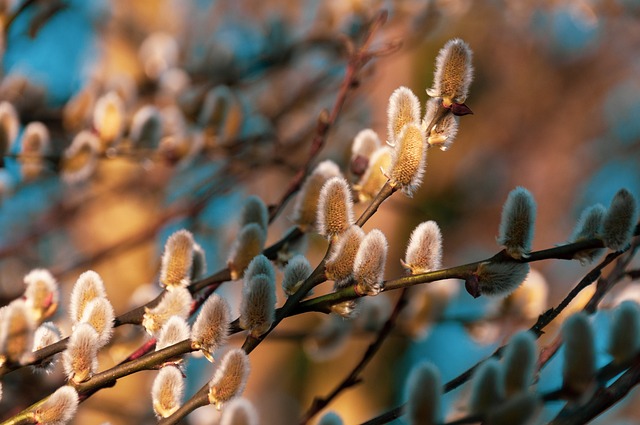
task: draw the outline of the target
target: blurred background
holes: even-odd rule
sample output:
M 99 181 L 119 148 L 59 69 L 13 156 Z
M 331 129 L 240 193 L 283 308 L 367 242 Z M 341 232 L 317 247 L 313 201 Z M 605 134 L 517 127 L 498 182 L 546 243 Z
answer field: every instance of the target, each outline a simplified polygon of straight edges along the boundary
M 475 113 L 461 118 L 458 136 L 449 151 L 429 150 L 426 177 L 412 200 L 397 192 L 364 227 L 383 229 L 390 243 L 386 278 L 402 276 L 400 262 L 411 230 L 422 221 L 437 220 L 444 236 L 444 268 L 486 258 L 500 250 L 495 242 L 502 204 L 513 187 L 524 186 L 536 197 L 538 211 L 533 249 L 546 249 L 567 240 L 582 208 L 599 202 L 606 206 L 622 186 L 640 196 L 640 0 L 580 0 L 523 2 L 514 0 L 348 1 L 160 1 L 7 0 L 0 2 L 3 23 L 1 99 L 14 105 L 20 122 L 11 139 L 10 118 L 0 113 L 5 157 L 0 173 L 0 306 L 24 293 L 23 276 L 34 268 L 49 268 L 61 284 L 61 309 L 54 318 L 67 336 L 70 328 L 64 307 L 78 274 L 91 268 L 102 276 L 117 315 L 146 302 L 160 292 L 157 277 L 163 243 L 174 230 L 188 228 L 205 251 L 210 273 L 223 268 L 239 225 L 234 221 L 245 197 L 253 193 L 274 205 L 306 158 L 321 109 L 332 107 L 349 58 L 345 39 L 360 40 L 367 23 L 382 8 L 389 12 L 389 21 L 376 36 L 373 47 L 400 40 L 403 48 L 391 55 L 374 59 L 365 67 L 316 163 L 328 158 L 348 169 L 352 140 L 361 129 L 372 128 L 385 140 L 387 100 L 397 86 L 411 87 L 425 105 L 438 49 L 450 38 L 462 37 L 474 51 L 475 76 L 467 103 Z M 477 362 L 517 330 L 530 326 L 541 312 L 556 304 L 589 269 L 576 262 L 548 261 L 534 264 L 535 293 L 518 300 L 472 299 L 456 281 L 417 290 L 397 330 L 365 372 L 363 383 L 345 392 L 330 406 L 349 424 L 360 423 L 402 402 L 404 381 L 413 364 L 426 359 L 437 364 L 446 382 Z M 352 326 L 313 313 L 287 320 L 251 355 L 252 370 L 245 396 L 254 403 L 264 424 L 294 424 L 315 396 L 324 395 L 351 370 L 374 336 L 367 324 Z M 149 391 L 155 372 L 143 372 L 120 380 L 115 388 L 101 390 L 82 405 L 73 424 L 155 424 Z M 65 381 L 60 366 L 49 376 L 22 369 L 4 377 L 0 420 L 42 398 Z M 147 338 L 143 330 L 123 325 L 100 355 L 100 371 L 118 363 Z M 203 358 L 188 360 L 187 397 L 209 380 L 214 368 Z M 96 157 L 75 157 L 69 146 L 84 129 L 100 139 Z M 40 160 L 26 155 L 29 123 L 42 122 L 50 136 L 41 138 Z M 621 403 L 595 423 L 635 422 L 632 403 Z M 292 201 L 269 229 L 267 244 L 276 242 L 291 225 Z M 541 391 L 559 386 L 560 361 L 551 361 L 538 384 Z M 397 294 L 389 293 L 372 300 L 373 319 L 384 320 Z M 446 396 L 450 418 L 464 413 L 466 386 Z M 309 234 L 307 256 L 314 267 L 325 253 L 326 241 Z M 188 424 L 216 424 L 220 415 L 211 406 L 190 414 Z M 238 310 L 239 284 L 230 282 L 219 290 Z M 550 404 L 542 414 L 548 420 L 562 406 Z M 593 319 L 599 327 L 609 322 L 606 311 Z M 628 282 L 604 304 L 615 305 Z M 332 337 L 313 336 L 321 325 Z M 233 337 L 230 345 L 241 346 L 243 338 Z M 540 344 L 556 334 L 553 326 Z M 328 282 L 317 293 L 330 291 Z

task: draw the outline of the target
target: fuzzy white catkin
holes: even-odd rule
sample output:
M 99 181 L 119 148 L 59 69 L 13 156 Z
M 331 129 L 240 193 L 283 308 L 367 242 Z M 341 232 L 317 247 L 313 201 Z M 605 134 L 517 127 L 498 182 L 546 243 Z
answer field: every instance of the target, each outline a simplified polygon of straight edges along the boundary
M 13 300 L 6 308 L 0 310 L 0 359 L 3 355 L 8 362 L 16 362 L 27 361 L 32 349 L 34 332 L 36 325 L 24 300 L 22 299 Z
M 86 323 L 79 323 L 74 329 L 70 337 L 66 349 L 62 355 L 64 369 L 68 379 L 76 383 L 80 383 L 89 379 L 95 372 L 98 366 L 97 354 L 99 345 L 98 341 L 99 339 L 98 333 L 94 330 L 92 326 Z
M 100 347 L 105 346 L 109 341 L 112 335 L 115 315 L 114 310 L 110 302 L 105 298 L 96 298 L 87 303 L 80 321 L 82 323 L 87 323 L 91 325 L 98 334 L 99 338 L 98 342 Z
M 371 129 L 362 129 L 355 137 L 351 146 L 351 164 L 352 172 L 356 175 L 361 175 L 366 170 L 374 152 L 380 148 L 381 144 L 380 140 L 376 132 Z
M 424 133 L 418 124 L 410 123 L 405 126 L 400 133 L 393 151 L 391 164 L 387 173 L 391 185 L 401 188 L 404 194 L 411 197 L 420 185 L 424 175 L 426 165 L 427 151 L 426 139 Z
M 256 223 L 250 223 L 242 227 L 238 235 L 231 248 L 231 251 L 227 263 L 229 267 L 232 279 L 236 280 L 242 277 L 246 268 L 254 257 L 262 252 L 266 239 L 266 234 L 260 225 Z
M 513 336 L 508 344 L 503 357 L 503 363 L 506 395 L 511 396 L 522 391 L 526 391 L 533 381 L 533 375 L 537 358 L 535 339 L 532 333 L 527 331 L 522 331 Z
M 609 354 L 613 357 L 616 364 L 624 364 L 640 353 L 640 307 L 636 302 L 630 301 L 624 301 L 614 310 L 611 324 L 611 328 L 609 336 L 608 349 Z
M 439 52 L 436 59 L 433 88 L 426 91 L 432 97 L 441 97 L 448 105 L 452 102 L 461 103 L 465 101 L 468 94 L 468 90 L 473 78 L 472 52 L 468 45 L 462 39 L 457 38 L 449 40 Z
M 115 91 L 111 91 L 99 98 L 95 105 L 93 117 L 93 125 L 105 147 L 120 138 L 124 129 L 125 117 L 125 109 L 124 104 L 121 98 Z
M 306 278 L 310 276 L 313 270 L 308 260 L 302 255 L 297 255 L 290 259 L 285 268 L 282 283 L 283 290 L 288 295 L 293 295 L 302 284 Z
M 230 312 L 230 308 L 226 300 L 218 295 L 214 294 L 207 299 L 202 308 L 193 326 L 191 339 L 193 348 L 199 348 L 211 362 L 213 361 L 212 354 L 219 347 L 225 343 L 229 332 Z
M 530 251 L 534 232 L 534 226 L 536 214 L 536 205 L 533 197 L 529 191 L 522 187 L 518 187 L 510 192 L 503 207 L 498 237 L 496 242 L 505 247 L 507 253 L 514 258 L 519 259 L 527 256 Z
M 596 360 L 594 334 L 588 317 L 584 312 L 579 312 L 567 318 L 562 325 L 561 333 L 564 341 L 563 376 L 564 387 L 577 395 L 581 394 L 589 389 L 593 382 L 595 374 L 595 364 Z
M 151 79 L 155 80 L 162 76 L 164 72 L 178 63 L 180 52 L 180 48 L 178 43 L 172 34 L 160 31 L 156 31 L 147 36 L 142 42 L 138 51 L 138 57 L 146 75 Z
M 209 385 L 209 402 L 214 405 L 219 410 L 224 404 L 241 395 L 244 390 L 250 369 L 248 355 L 241 349 L 233 349 L 225 354 Z
M 265 275 L 256 275 L 249 279 L 244 279 L 242 295 L 242 300 L 240 306 L 240 327 L 250 331 L 252 336 L 257 337 L 265 333 L 271 326 L 275 318 L 275 306 L 276 300 L 275 281 Z
M 437 368 L 432 363 L 423 363 L 414 368 L 409 377 L 407 384 L 407 390 L 408 398 L 406 410 L 407 418 L 410 425 L 435 425 L 441 423 L 442 416 L 440 407 L 442 395 L 442 388 L 440 374 Z
M 533 392 L 523 392 L 510 398 L 504 403 L 489 412 L 484 423 L 486 425 L 529 425 L 536 424 L 540 411 L 541 402 L 538 395 Z
M 530 268 L 529 273 L 523 283 L 504 299 L 500 305 L 500 313 L 510 317 L 516 320 L 527 321 L 534 321 L 546 310 L 549 290 L 547 282 L 543 274 L 534 268 Z
M 382 291 L 384 283 L 384 274 L 388 245 L 385 235 L 379 229 L 373 229 L 364 237 L 356 255 L 354 262 L 354 270 L 353 274 L 356 281 L 356 291 L 361 294 L 365 294 L 371 296 L 377 295 Z
M 474 374 L 472 380 L 471 398 L 469 404 L 471 413 L 476 414 L 483 415 L 500 405 L 505 396 L 505 392 L 502 366 L 498 360 L 494 358 L 490 358 L 479 367 Z
M 318 229 L 318 233 L 328 238 L 340 235 L 350 226 L 354 223 L 353 204 L 352 196 L 348 183 L 344 178 L 338 177 L 333 177 L 326 181 L 320 192 L 318 203 L 318 213 L 317 217 Z
M 226 404 L 224 408 L 220 422 L 220 425 L 259 425 L 259 417 L 255 407 L 250 401 L 242 397 L 237 397 Z
M 251 279 L 252 277 L 257 275 L 262 274 L 267 276 L 274 281 L 276 280 L 275 268 L 272 263 L 267 257 L 262 254 L 258 254 L 250 262 L 247 267 L 244 273 L 244 277 L 247 279 Z
M 333 161 L 325 160 L 317 165 L 313 171 L 305 180 L 296 199 L 292 220 L 305 231 L 317 228 L 317 219 L 318 203 L 321 190 L 327 180 L 333 177 L 342 177 L 339 167 Z
M 95 271 L 86 271 L 79 276 L 72 290 L 70 300 L 70 316 L 73 323 L 81 321 L 84 311 L 84 310 L 89 302 L 96 298 L 106 298 L 106 293 L 104 285 L 101 277 Z
M 97 136 L 88 130 L 83 130 L 76 135 L 69 146 L 64 152 L 61 163 L 62 177 L 65 182 L 71 184 L 78 184 L 88 179 L 96 170 L 98 163 L 98 155 L 100 148 L 100 141 Z
M 319 419 L 317 425 L 343 425 L 343 422 L 344 423 L 342 419 L 336 412 L 331 411 L 326 413 Z
M 355 187 L 358 192 L 358 198 L 362 203 L 374 198 L 388 180 L 385 171 L 390 169 L 393 156 L 393 150 L 388 146 L 383 146 L 376 150 L 371 156 L 369 160 L 368 167 Z
M 204 278 L 207 272 L 207 268 L 206 255 L 204 250 L 200 244 L 194 242 L 193 247 L 193 260 L 191 274 L 191 281 L 196 281 L 196 280 Z
M 37 328 L 34 334 L 33 343 L 33 347 L 32 351 L 36 351 L 54 343 L 58 342 L 61 338 L 61 333 L 58 327 L 52 322 L 45 322 Z
M 171 366 L 165 366 L 160 369 L 153 382 L 151 392 L 153 408 L 155 413 L 158 418 L 166 418 L 175 412 L 180 406 L 184 390 L 184 379 L 181 372 L 177 367 Z
M 568 242 L 577 242 L 601 237 L 603 224 L 607 211 L 605 207 L 601 204 L 598 204 L 585 208 L 581 214 Z M 574 258 L 579 260 L 584 265 L 592 262 L 604 251 L 600 247 L 595 249 L 583 250 L 575 253 Z
M 400 137 L 401 132 L 406 125 L 411 124 L 418 124 L 420 119 L 420 102 L 416 95 L 407 87 L 401 86 L 393 92 L 389 99 L 387 111 L 388 138 L 388 142 L 393 145 Z
M 529 263 L 501 262 L 484 262 L 478 267 L 477 276 L 480 293 L 486 295 L 505 295 L 510 293 L 516 289 L 526 278 L 530 269 Z
M 190 338 L 190 329 L 188 324 L 184 318 L 177 316 L 171 316 L 161 328 L 157 338 L 156 351 L 158 351 L 172 345 Z
M 161 114 L 155 106 L 151 105 L 145 105 L 137 111 L 133 116 L 129 137 L 134 146 L 140 149 L 156 149 L 158 146 L 163 133 L 163 123 Z
M 32 316 L 36 323 L 40 323 L 54 313 L 57 307 L 59 300 L 59 294 L 58 285 L 55 279 L 47 269 L 34 269 L 24 277 L 26 288 L 24 295 L 27 307 L 31 310 Z
M 361 227 L 352 224 L 344 233 L 340 235 L 334 243 L 326 263 L 325 272 L 328 279 L 334 280 L 336 288 L 340 288 L 348 283 L 353 274 L 353 265 L 361 243 L 364 238 L 365 234 Z
M 38 423 L 44 425 L 63 425 L 69 422 L 75 416 L 79 400 L 77 391 L 72 387 L 67 385 L 59 388 L 41 405 L 34 410 L 34 415 Z
M 621 250 L 626 248 L 630 243 L 633 233 L 635 227 L 638 222 L 638 210 L 634 196 L 627 189 L 622 189 L 617 192 L 612 200 L 602 225 L 602 235 L 605 246 L 613 250 Z
M 188 289 L 183 287 L 179 287 L 171 291 L 166 291 L 158 305 L 152 308 L 145 307 L 145 312 L 142 323 L 149 334 L 156 336 L 162 327 L 168 320 L 172 316 L 176 315 L 184 319 L 188 317 L 193 299 Z
M 411 235 L 403 264 L 404 268 L 411 274 L 425 273 L 431 271 L 441 268 L 442 248 L 442 237 L 440 229 L 435 221 L 428 221 L 422 223 L 415 228 Z
M 168 239 L 165 244 L 161 262 L 160 283 L 169 290 L 178 287 L 185 287 L 189 285 L 193 261 L 193 248 L 194 242 L 192 233 L 184 229 L 173 233 Z
M 268 228 L 269 215 L 267 207 L 260 197 L 252 195 L 245 199 L 243 207 L 242 207 L 240 223 L 241 227 L 250 223 L 257 223 L 266 233 Z
M 447 151 L 453 143 L 457 134 L 458 128 L 458 117 L 452 114 L 447 114 L 436 124 L 429 128 L 428 127 L 436 116 L 440 102 L 438 98 L 427 100 L 425 115 L 422 122 L 422 125 L 425 131 L 428 145 L 438 147 L 443 151 Z
M 42 155 L 46 154 L 50 147 L 50 136 L 48 128 L 41 122 L 36 121 L 28 124 L 23 131 L 21 151 L 22 154 L 31 155 Z

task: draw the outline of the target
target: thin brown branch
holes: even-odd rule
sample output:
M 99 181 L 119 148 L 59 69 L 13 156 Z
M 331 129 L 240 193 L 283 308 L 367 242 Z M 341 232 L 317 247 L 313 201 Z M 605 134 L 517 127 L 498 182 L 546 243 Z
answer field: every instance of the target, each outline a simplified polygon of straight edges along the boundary
M 391 314 L 379 332 L 375 340 L 370 344 L 360 360 L 352 370 L 327 396 L 314 399 L 312 404 L 302 417 L 300 421 L 301 425 L 307 424 L 310 420 L 336 398 L 339 394 L 361 382 L 360 374 L 373 358 L 379 350 L 386 339 L 391 333 L 395 327 L 398 318 L 401 312 L 407 306 L 407 289 L 403 289 Z

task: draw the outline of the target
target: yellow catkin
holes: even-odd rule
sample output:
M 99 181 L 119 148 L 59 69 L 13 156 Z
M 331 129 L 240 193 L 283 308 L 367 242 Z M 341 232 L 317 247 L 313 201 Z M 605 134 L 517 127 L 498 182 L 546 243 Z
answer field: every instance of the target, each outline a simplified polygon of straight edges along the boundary
M 160 283 L 169 290 L 171 290 L 176 287 L 182 287 L 187 286 L 190 282 L 191 271 L 193 262 L 193 247 L 194 243 L 193 236 L 189 231 L 183 229 L 172 234 L 168 239 L 165 245 L 162 259 L 160 279 Z
M 405 194 L 410 195 L 419 187 L 423 176 L 426 163 L 426 145 L 425 138 L 420 126 L 413 124 L 409 124 L 403 130 L 395 147 L 392 163 L 388 174 L 390 179 L 391 184 L 402 189 Z
M 216 371 L 213 378 L 210 383 L 208 397 L 210 403 L 214 405 L 219 410 L 227 402 L 240 395 L 244 390 L 250 369 L 248 355 L 241 349 L 233 349 L 225 354 L 221 362 L 220 366 Z
M 387 177 L 384 173 L 384 170 L 388 170 L 391 165 L 393 151 L 387 146 L 380 148 L 373 153 L 370 160 L 369 166 L 357 186 L 359 200 L 362 202 L 369 200 L 376 196 L 377 194 L 387 181 Z

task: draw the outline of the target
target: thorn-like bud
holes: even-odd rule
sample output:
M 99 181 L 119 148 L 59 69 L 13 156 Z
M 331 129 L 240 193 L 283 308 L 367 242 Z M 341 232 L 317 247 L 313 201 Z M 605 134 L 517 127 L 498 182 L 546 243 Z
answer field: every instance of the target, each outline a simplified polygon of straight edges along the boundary
M 548 287 L 546 279 L 538 270 L 531 268 L 529 273 L 523 283 L 509 295 L 503 299 L 500 305 L 500 314 L 522 321 L 531 321 L 536 319 L 547 309 Z
M 79 276 L 71 292 L 70 305 L 70 317 L 73 323 L 77 323 L 81 321 L 84 311 L 89 303 L 96 298 L 106 298 L 106 293 L 103 281 L 99 274 L 93 271 L 86 271 Z
M 400 138 L 401 132 L 406 125 L 413 124 L 418 125 L 420 118 L 420 102 L 416 95 L 407 87 L 402 86 L 396 89 L 389 98 L 387 113 L 388 117 L 387 126 L 388 124 L 388 142 L 394 145 Z
M 439 52 L 436 60 L 433 89 L 428 90 L 428 94 L 432 97 L 441 97 L 445 106 L 449 106 L 453 103 L 463 104 L 468 96 L 468 90 L 473 78 L 472 52 L 468 45 L 462 40 L 458 38 L 448 41 Z
M 594 383 L 596 360 L 594 334 L 588 317 L 584 312 L 579 312 L 566 319 L 562 326 L 561 333 L 564 341 L 563 382 L 564 388 L 574 395 L 579 396 L 591 388 Z
M 374 152 L 380 147 L 381 143 L 377 133 L 371 129 L 363 129 L 355 137 L 351 149 L 351 171 L 356 176 L 362 176 L 369 167 L 370 160 Z
M 153 150 L 157 149 L 163 134 L 163 123 L 161 114 L 155 106 L 147 105 L 141 108 L 133 115 L 130 133 L 130 138 L 132 143 L 136 148 Z
M 517 259 L 526 258 L 531 249 L 536 213 L 536 205 L 533 197 L 529 191 L 522 187 L 518 187 L 509 193 L 508 197 L 503 207 L 497 243 L 505 247 L 506 252 L 512 257 Z
M 99 337 L 98 342 L 99 347 L 105 346 L 109 341 L 112 335 L 115 315 L 113 307 L 107 298 L 96 298 L 87 303 L 80 322 L 90 324 L 98 334 Z
M 353 321 L 344 319 L 343 317 L 332 314 L 324 318 L 323 322 L 316 328 L 313 331 L 309 337 L 304 340 L 304 349 L 306 354 L 313 360 L 317 362 L 323 362 L 337 357 L 345 348 L 353 330 Z
M 438 122 L 430 128 L 427 128 L 435 117 L 440 103 L 440 99 L 431 99 L 427 101 L 425 116 L 422 123 L 426 136 L 428 145 L 438 147 L 443 151 L 449 150 L 457 134 L 458 128 L 458 120 L 454 114 L 447 114 Z
M 263 254 L 259 254 L 254 257 L 249 264 L 246 269 L 244 275 L 244 279 L 250 279 L 257 275 L 263 274 L 267 276 L 274 281 L 276 280 L 276 276 L 274 267 L 270 260 L 265 256 Z
M 166 366 L 161 368 L 156 376 L 152 385 L 151 393 L 154 412 L 158 418 L 165 418 L 171 415 L 180 407 L 184 389 L 184 379 L 179 368 L 174 366 Z
M 368 166 L 357 186 L 358 193 L 358 197 L 361 202 L 367 201 L 374 198 L 388 180 L 384 170 L 389 170 L 391 166 L 393 154 L 393 150 L 388 146 L 383 146 L 376 150 L 371 156 L 368 162 Z
M 336 412 L 330 411 L 326 413 L 319 419 L 317 425 L 343 425 L 344 423 L 342 419 Z
M 328 279 L 334 280 L 336 289 L 346 286 L 352 277 L 353 273 L 355 259 L 365 234 L 361 227 L 356 225 L 352 225 L 342 234 L 337 239 L 334 243 L 329 256 L 326 262 L 325 273 Z
M 601 204 L 596 204 L 585 209 L 581 214 L 569 240 L 572 243 L 601 237 L 603 224 L 607 211 L 605 207 Z M 600 248 L 580 251 L 574 254 L 574 258 L 579 260 L 583 265 L 590 263 L 604 251 Z
M 433 425 L 440 424 L 442 419 L 441 408 L 442 388 L 439 370 L 432 363 L 423 363 L 414 368 L 409 377 L 407 384 L 407 390 L 408 398 L 406 411 L 409 424 L 414 425 Z
M 68 379 L 76 384 L 86 381 L 94 374 L 98 367 L 97 353 L 99 348 L 99 335 L 89 323 L 79 323 L 75 327 L 69 339 L 66 349 L 62 355 L 64 369 Z
M 259 425 L 259 417 L 255 408 L 251 402 L 245 398 L 241 397 L 237 397 L 226 404 L 220 421 L 220 425 Z
M 470 409 L 470 413 L 476 415 L 484 415 L 501 404 L 505 397 L 505 392 L 502 367 L 499 361 L 494 358 L 490 358 L 483 363 L 476 371 L 473 376 L 472 381 L 471 398 L 469 403 Z
M 532 383 L 534 370 L 536 363 L 537 355 L 535 339 L 532 333 L 527 331 L 522 331 L 513 336 L 508 344 L 503 357 L 503 362 L 505 381 L 505 388 L 507 397 L 510 397 L 522 391 L 526 391 Z
M 396 145 L 394 148 L 391 165 L 387 173 L 391 184 L 396 187 L 400 187 L 407 196 L 411 196 L 420 185 L 422 181 L 426 165 L 427 149 L 425 137 L 423 132 L 418 124 L 411 123 L 405 126 L 399 134 Z
M 302 255 L 296 255 L 288 262 L 284 270 L 284 274 L 282 282 L 283 291 L 288 295 L 293 295 L 307 278 L 310 276 L 313 270 L 307 259 Z
M 244 389 L 250 369 L 248 355 L 241 349 L 233 349 L 228 352 L 224 356 L 210 383 L 208 396 L 210 403 L 215 405 L 218 410 L 222 409 L 223 404 L 230 401 L 236 397 L 241 395 Z
M 123 101 L 114 90 L 100 97 L 96 102 L 93 117 L 93 125 L 101 140 L 104 149 L 120 138 L 124 130 L 125 114 L 125 109 Z
M 602 235 L 605 246 L 615 251 L 625 249 L 630 243 L 633 234 L 634 228 L 638 221 L 638 210 L 634 196 L 627 189 L 621 189 L 616 194 L 612 200 L 610 206 L 604 219 L 602 230 Z
M 6 307 L 0 311 L 0 366 L 6 360 L 12 363 L 25 362 L 29 362 L 32 347 L 35 327 L 35 323 L 24 300 L 18 299 L 13 301 Z
M 333 161 L 325 160 L 317 165 L 313 171 L 305 180 L 297 197 L 292 218 L 293 222 L 300 226 L 303 231 L 315 230 L 317 226 L 318 202 L 321 190 L 325 182 L 332 177 L 338 177 L 342 176 L 339 168 Z
M 405 259 L 402 263 L 403 267 L 411 274 L 415 274 L 424 273 L 441 268 L 442 248 L 442 237 L 440 229 L 435 221 L 428 221 L 422 223 L 415 228 L 411 235 L 407 249 Z
M 82 182 L 89 178 L 94 172 L 98 163 L 98 156 L 100 148 L 100 141 L 96 135 L 89 131 L 83 130 L 75 136 L 71 144 L 64 152 L 61 163 L 62 177 L 68 183 L 72 184 Z
M 266 235 L 262 227 L 256 223 L 251 223 L 243 226 L 232 246 L 230 255 L 227 262 L 233 281 L 242 277 L 247 266 L 254 257 L 262 252 L 266 239 Z
M 45 269 L 34 269 L 24 277 L 24 281 L 26 288 L 24 296 L 27 306 L 30 310 L 33 318 L 36 323 L 40 323 L 53 315 L 57 308 L 59 300 L 59 294 L 58 285 L 55 279 L 49 271 Z
M 468 292 L 475 298 L 481 295 L 507 295 L 516 289 L 526 278 L 530 269 L 529 263 L 501 262 L 484 262 L 479 265 L 475 275 L 471 278 L 467 279 L 465 286 Z
M 155 336 L 160 330 L 170 317 L 175 315 L 185 319 L 188 317 L 192 302 L 191 294 L 187 288 L 179 287 L 171 291 L 166 292 L 158 304 L 152 308 L 145 307 L 145 315 L 144 313 L 142 324 L 148 333 Z
M 177 287 L 185 287 L 189 285 L 193 261 L 193 251 L 194 241 L 192 233 L 184 229 L 175 232 L 170 236 L 165 244 L 161 264 L 160 283 L 170 291 Z
M 342 234 L 354 221 L 352 196 L 347 181 L 341 177 L 333 177 L 325 182 L 320 192 L 318 204 L 318 214 L 317 218 L 318 228 L 318 233 L 328 238 Z
M 541 410 L 541 401 L 538 394 L 531 392 L 523 392 L 511 397 L 502 404 L 493 409 L 487 414 L 485 424 L 488 425 L 525 425 L 537 423 L 537 419 Z
M 275 318 L 275 306 L 276 300 L 275 281 L 268 276 L 263 274 L 253 276 L 250 278 L 245 277 L 243 285 L 242 298 L 240 309 L 240 327 L 250 331 L 251 336 L 258 337 L 268 331 Z
M 613 357 L 616 364 L 624 364 L 640 353 L 640 308 L 636 302 L 630 301 L 624 301 L 614 310 L 611 325 L 608 347 L 609 354 Z
M 353 274 L 356 282 L 356 293 L 372 296 L 376 295 L 382 291 L 383 287 L 384 272 L 386 260 L 388 245 L 385 235 L 379 229 L 373 229 L 363 239 L 354 261 L 354 270 Z
M 193 258 L 191 274 L 191 281 L 196 281 L 196 280 L 204 278 L 207 272 L 206 254 L 204 250 L 201 245 L 194 241 L 193 248 Z
M 241 214 L 240 224 L 241 228 L 250 223 L 256 223 L 267 233 L 269 217 L 267 206 L 258 196 L 252 195 L 245 199 Z
M 34 413 L 34 417 L 38 424 L 49 425 L 62 425 L 66 424 L 75 416 L 79 400 L 77 391 L 71 386 L 66 385 L 59 388 L 42 404 L 35 409 Z
M 193 348 L 200 349 L 205 356 L 209 361 L 213 362 L 213 354 L 215 350 L 225 343 L 229 332 L 230 312 L 230 308 L 227 302 L 220 296 L 214 294 L 207 299 L 202 308 L 193 326 L 191 339 Z
M 177 316 L 171 316 L 162 327 L 157 338 L 156 351 L 158 351 L 182 341 L 189 339 L 191 334 L 191 331 L 188 324 L 184 318 Z
M 17 137 L 20 124 L 18 116 L 15 107 L 9 101 L 2 101 L 0 104 L 0 157 L 6 155 L 15 142 Z

